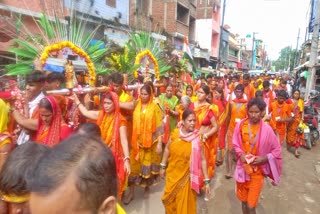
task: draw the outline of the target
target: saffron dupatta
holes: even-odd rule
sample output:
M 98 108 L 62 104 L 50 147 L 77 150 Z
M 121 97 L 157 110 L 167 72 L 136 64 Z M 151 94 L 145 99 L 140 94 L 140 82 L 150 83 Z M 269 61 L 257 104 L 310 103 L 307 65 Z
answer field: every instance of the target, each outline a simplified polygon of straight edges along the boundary
M 187 134 L 182 133 L 182 128 L 180 128 L 179 132 L 179 136 L 182 140 L 193 143 L 192 144 L 192 148 L 190 162 L 190 172 L 191 188 L 197 192 L 198 194 L 200 190 L 200 175 L 201 175 L 200 171 L 201 167 L 200 168 L 201 158 L 200 142 L 198 130 L 194 130 L 194 131 Z
M 216 117 L 219 111 L 218 106 L 214 104 L 215 105 L 205 104 L 207 105 L 197 106 L 199 107 L 194 107 L 193 111 L 195 112 L 197 121 L 196 122 L 196 128 L 199 129 L 200 129 L 201 125 L 203 121 L 207 116 L 210 111 L 210 109 L 213 113 L 215 117 Z
M 133 153 L 135 157 L 137 157 L 139 150 L 139 145 L 144 148 L 150 148 L 152 145 L 154 141 L 153 139 L 153 135 L 156 131 L 158 127 L 156 126 L 160 125 L 161 127 L 161 118 L 157 118 L 162 115 L 161 114 L 160 108 L 158 107 L 156 103 L 153 102 L 153 96 L 151 93 L 149 102 L 145 107 L 143 111 L 142 108 L 142 104 L 141 99 L 140 97 L 133 113 L 133 128 L 132 139 L 131 144 L 132 142 Z M 141 121 L 141 114 L 144 114 L 144 121 Z M 137 142 L 139 138 L 140 142 Z M 156 123 L 160 122 L 160 124 Z M 160 110 L 160 113 L 156 113 L 159 112 Z
M 43 98 L 48 100 L 51 106 L 53 111 L 52 114 L 52 120 L 49 129 L 46 131 L 44 130 L 45 126 L 41 118 L 40 116 L 39 118 L 38 131 L 37 130 L 36 137 L 36 142 L 42 143 L 51 147 L 52 147 L 60 142 L 61 130 L 61 128 L 63 120 L 61 110 L 56 100 L 53 96 L 47 96 Z
M 101 131 L 101 136 L 106 145 L 110 148 L 112 152 L 115 159 L 117 171 L 117 175 L 119 183 L 118 192 L 119 198 L 121 199 L 125 184 L 126 180 L 126 173 L 124 169 L 123 149 L 121 145 L 120 130 L 121 120 L 124 119 L 120 112 L 119 99 L 118 95 L 113 92 L 108 92 L 105 94 L 110 94 L 112 100 L 114 104 L 114 113 L 107 114 L 104 109 L 100 110 L 96 124 L 100 127 Z M 106 99 L 104 97 L 102 100 Z
M 106 145 L 111 148 L 112 152 L 117 154 L 120 155 L 119 153 L 123 154 L 122 149 L 120 142 L 120 136 L 119 132 L 121 116 L 119 104 L 119 98 L 117 94 L 113 92 L 108 92 L 111 96 L 115 109 L 114 108 L 114 113 L 111 115 L 106 114 L 105 110 L 103 109 L 99 111 L 99 115 L 96 124 L 100 127 L 101 131 L 102 138 Z

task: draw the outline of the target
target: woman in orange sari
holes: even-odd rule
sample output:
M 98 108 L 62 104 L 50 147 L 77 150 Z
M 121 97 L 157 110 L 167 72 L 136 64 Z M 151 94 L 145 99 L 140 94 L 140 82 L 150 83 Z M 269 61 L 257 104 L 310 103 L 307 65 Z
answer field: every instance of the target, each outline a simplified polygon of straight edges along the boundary
M 38 129 L 36 135 L 35 141 L 39 143 L 44 144 L 50 147 L 54 146 L 69 136 L 72 132 L 72 131 L 65 122 L 62 117 L 61 108 L 58 103 L 55 97 L 51 96 L 46 96 L 40 100 L 39 107 L 39 116 Z
M 210 196 L 210 180 L 207 173 L 207 166 L 202 145 L 201 144 L 198 132 L 195 128 L 196 122 L 196 118 L 195 114 L 192 110 L 188 109 L 183 113 L 182 120 L 183 124 L 180 129 L 176 129 L 172 132 L 170 140 L 166 146 L 160 166 L 161 168 L 160 173 L 163 177 L 166 173 L 166 181 L 164 193 L 162 199 L 167 214 L 192 214 L 196 213 L 197 206 L 196 202 L 197 202 L 196 194 L 200 192 L 200 181 L 201 169 L 203 173 L 205 184 L 205 195 L 208 200 Z M 167 163 L 169 163 L 166 169 Z
M 208 175 L 210 179 L 213 177 L 214 173 L 216 158 L 216 152 L 218 136 L 218 125 L 216 119 L 218 112 L 218 107 L 215 105 L 207 103 L 207 96 L 209 95 L 210 91 L 209 87 L 203 83 L 197 91 L 198 100 L 190 105 L 190 109 L 195 111 L 196 117 L 196 129 L 198 129 L 204 143 L 204 151 L 208 167 Z
M 128 144 L 127 133 L 127 124 L 126 120 L 120 112 L 119 102 L 119 98 L 117 94 L 113 92 L 109 92 L 104 95 L 103 99 L 103 109 L 98 111 L 92 110 L 87 110 L 85 106 L 81 103 L 76 95 L 74 95 L 75 102 L 83 115 L 88 118 L 96 121 L 99 126 L 101 130 L 101 137 L 105 143 L 112 151 L 116 161 L 117 169 L 117 173 L 119 186 L 118 191 L 119 199 L 122 200 L 122 195 L 125 189 L 126 185 L 127 177 L 130 173 L 130 161 Z
M 300 97 L 300 91 L 297 89 L 293 91 L 292 107 L 293 107 L 292 113 L 293 111 L 293 118 L 291 122 L 288 125 L 286 143 L 287 141 L 287 148 L 292 147 L 296 148 L 294 154 L 297 158 L 301 155 L 298 151 L 299 146 L 305 144 L 304 139 L 303 132 L 302 134 L 298 134 L 296 130 L 299 125 L 302 120 L 303 122 L 304 106 L 304 102 Z
M 191 101 L 192 102 L 193 102 L 197 101 L 197 97 L 194 93 L 194 89 L 193 89 L 192 85 L 188 85 L 186 86 L 185 95 L 186 95 L 190 97 Z
M 133 113 L 133 129 L 131 145 L 132 145 L 131 156 L 131 166 L 132 172 L 128 178 L 129 191 L 124 200 L 125 205 L 126 204 L 130 203 L 134 196 L 134 185 L 138 185 L 144 188 L 144 196 L 147 197 L 150 190 L 150 186 L 159 183 L 160 163 L 162 148 L 161 134 L 162 130 L 162 115 L 160 107 L 153 101 L 153 95 L 152 86 L 148 85 L 145 85 L 141 87 L 140 97 Z

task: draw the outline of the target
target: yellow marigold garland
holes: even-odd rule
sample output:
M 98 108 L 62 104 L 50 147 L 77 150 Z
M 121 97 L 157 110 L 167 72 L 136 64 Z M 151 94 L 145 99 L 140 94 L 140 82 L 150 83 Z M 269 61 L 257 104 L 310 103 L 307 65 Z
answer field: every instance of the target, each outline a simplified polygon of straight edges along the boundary
M 158 63 L 157 61 L 150 50 L 147 49 L 147 50 L 142 51 L 138 53 L 135 59 L 135 65 L 136 65 L 140 64 L 140 60 L 141 61 L 143 57 L 147 56 L 152 62 L 154 66 L 155 75 L 157 80 L 161 79 L 160 78 L 160 75 Z M 137 78 L 138 78 L 138 72 L 136 69 L 134 72 L 134 77 Z
M 88 72 L 90 76 L 89 81 L 89 85 L 94 86 L 95 84 L 96 77 L 95 76 L 95 68 L 93 63 L 88 54 L 83 50 L 71 42 L 69 41 L 61 41 L 63 42 L 56 43 L 45 47 L 44 50 L 41 55 L 40 59 L 42 64 L 44 65 L 46 61 L 50 54 L 50 52 L 57 51 L 58 51 L 66 47 L 67 47 L 74 51 L 75 53 L 84 58 L 88 68 Z

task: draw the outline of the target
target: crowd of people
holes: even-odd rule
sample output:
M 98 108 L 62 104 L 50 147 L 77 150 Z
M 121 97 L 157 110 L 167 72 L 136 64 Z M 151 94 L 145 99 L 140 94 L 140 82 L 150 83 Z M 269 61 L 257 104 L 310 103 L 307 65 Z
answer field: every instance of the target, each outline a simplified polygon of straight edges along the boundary
M 211 197 L 210 182 L 215 175 L 215 167 L 224 167 L 226 179 L 234 178 L 236 182 L 236 194 L 242 205 L 243 214 L 254 213 L 262 189 L 264 178 L 269 177 L 274 185 L 279 185 L 282 168 L 282 149 L 287 148 L 295 157 L 300 158 L 299 146 L 304 145 L 303 134 L 296 131 L 303 117 L 304 107 L 299 90 L 293 90 L 292 95 L 288 95 L 287 78 L 264 74 L 257 76 L 251 76 L 247 73 L 241 74 L 229 74 L 222 77 L 209 74 L 192 80 L 184 75 L 163 76 L 158 82 L 148 76 L 140 79 L 140 83 L 131 88 L 124 85 L 124 76 L 116 71 L 106 79 L 107 92 L 75 93 L 64 96 L 46 92 L 63 89 L 66 77 L 59 73 L 46 74 L 41 71 L 35 71 L 26 76 L 26 86 L 24 91 L 20 90 L 14 80 L 8 81 L 9 86 L 0 92 L 0 200 L 0 214 L 15 213 L 73 213 L 77 212 L 92 213 L 125 213 L 119 203 L 128 204 L 136 197 L 148 197 L 152 186 L 160 182 L 161 178 L 165 179 L 164 193 L 161 199 L 167 213 L 196 213 L 197 206 L 196 201 L 197 195 L 204 194 L 207 200 Z M 136 187 L 144 188 L 144 196 L 136 196 L 134 191 Z

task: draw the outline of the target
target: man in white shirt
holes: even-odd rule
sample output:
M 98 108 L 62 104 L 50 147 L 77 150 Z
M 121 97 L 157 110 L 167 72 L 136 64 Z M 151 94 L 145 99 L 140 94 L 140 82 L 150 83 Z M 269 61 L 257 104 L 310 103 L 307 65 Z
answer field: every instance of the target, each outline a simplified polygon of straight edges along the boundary
M 35 71 L 30 74 L 26 76 L 26 84 L 25 97 L 24 114 L 21 114 L 18 110 L 13 110 L 13 116 L 15 120 L 19 125 L 23 127 L 23 129 L 18 137 L 17 144 L 20 145 L 28 141 L 33 133 L 33 132 L 37 130 L 38 122 L 38 105 L 41 99 L 45 96 L 42 91 L 44 86 L 46 77 L 44 73 L 40 71 Z

